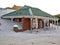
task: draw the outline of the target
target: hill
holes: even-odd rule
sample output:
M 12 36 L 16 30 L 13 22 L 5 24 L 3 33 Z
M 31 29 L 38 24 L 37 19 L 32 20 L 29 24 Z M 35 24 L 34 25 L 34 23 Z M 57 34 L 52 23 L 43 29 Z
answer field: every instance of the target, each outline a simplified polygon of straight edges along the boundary
M 58 15 L 55 15 L 55 17 L 60 18 L 60 14 L 56 14 Z
M 58 20 L 60 24 L 60 15 L 60 14 L 56 14 L 58 15 L 55 15 L 55 17 L 59 18 L 59 20 Z

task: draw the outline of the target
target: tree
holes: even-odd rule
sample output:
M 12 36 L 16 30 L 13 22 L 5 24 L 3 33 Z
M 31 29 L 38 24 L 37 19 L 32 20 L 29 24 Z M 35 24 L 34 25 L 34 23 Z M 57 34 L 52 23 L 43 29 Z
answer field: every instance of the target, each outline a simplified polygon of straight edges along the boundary
M 56 14 L 58 15 L 55 15 L 55 17 L 59 18 L 58 22 L 60 23 L 60 14 Z
M 60 24 L 60 19 L 58 21 Z

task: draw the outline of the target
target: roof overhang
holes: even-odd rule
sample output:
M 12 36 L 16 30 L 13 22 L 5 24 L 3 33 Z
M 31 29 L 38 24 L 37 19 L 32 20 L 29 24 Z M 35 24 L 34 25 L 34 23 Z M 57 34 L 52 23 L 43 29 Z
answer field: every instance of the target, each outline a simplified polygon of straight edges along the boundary
M 27 18 L 36 18 L 45 19 L 54 20 L 58 20 L 58 18 L 53 18 L 47 17 L 37 16 L 33 16 L 29 15 L 31 16 L 27 15 L 29 16 L 3 16 L 3 18 L 24 18 L 22 17 Z

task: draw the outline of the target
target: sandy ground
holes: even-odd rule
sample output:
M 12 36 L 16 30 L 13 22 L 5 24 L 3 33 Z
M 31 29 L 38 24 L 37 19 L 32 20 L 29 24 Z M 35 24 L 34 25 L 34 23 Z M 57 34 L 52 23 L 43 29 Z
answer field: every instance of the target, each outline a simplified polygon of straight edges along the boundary
M 0 45 L 60 45 L 60 37 L 56 37 L 52 36 L 53 37 L 49 36 L 44 37 L 46 36 L 36 36 L 32 37 L 30 35 L 28 39 L 27 36 L 25 38 L 24 36 L 20 37 L 8 36 L 3 36 L 5 37 L 1 36 L 0 39 Z M 24 38 L 23 39 L 23 37 L 24 37 Z
M 58 34 L 55 36 L 55 34 L 52 35 L 48 34 L 49 35 L 45 34 L 46 35 L 42 34 L 37 34 L 25 33 L 24 32 L 18 33 L 13 32 L 9 33 L 5 34 L 7 33 L 2 34 L 4 35 L 0 34 L 0 45 L 60 45 L 60 36 L 57 36 Z

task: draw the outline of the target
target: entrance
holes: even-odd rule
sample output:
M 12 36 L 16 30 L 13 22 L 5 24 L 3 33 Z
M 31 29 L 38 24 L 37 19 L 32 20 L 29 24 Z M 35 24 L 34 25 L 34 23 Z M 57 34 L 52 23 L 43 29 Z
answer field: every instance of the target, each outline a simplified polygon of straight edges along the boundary
M 44 23 L 42 19 L 38 19 L 38 29 L 43 28 L 44 28 Z
M 32 21 L 28 18 L 23 18 L 22 21 L 23 30 L 30 30 L 31 26 L 29 25 L 31 25 L 30 21 Z

